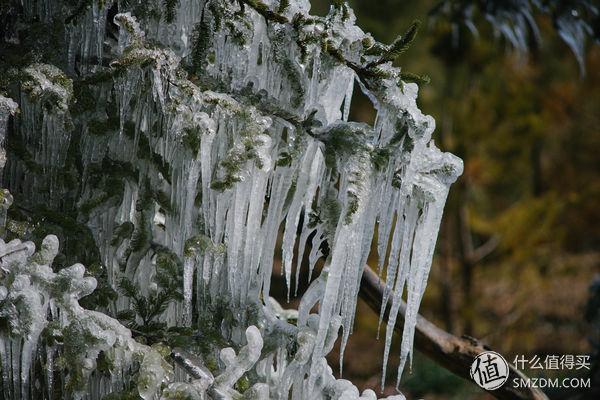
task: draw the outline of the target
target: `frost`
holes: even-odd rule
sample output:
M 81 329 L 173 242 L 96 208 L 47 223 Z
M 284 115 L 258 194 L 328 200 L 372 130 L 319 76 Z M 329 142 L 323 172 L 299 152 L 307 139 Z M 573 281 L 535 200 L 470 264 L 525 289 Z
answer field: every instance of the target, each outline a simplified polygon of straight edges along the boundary
M 349 381 L 335 378 L 325 358 L 340 335 L 342 353 L 351 335 L 362 272 L 369 255 L 376 227 L 379 271 L 386 270 L 385 299 L 393 299 L 387 325 L 384 367 L 389 357 L 392 332 L 403 295 L 408 303 L 400 353 L 400 373 L 411 354 L 417 311 L 425 288 L 448 188 L 462 172 L 462 161 L 437 149 L 431 138 L 436 122 L 417 108 L 418 85 L 405 82 L 382 45 L 356 26 L 352 10 L 345 4 L 333 7 L 327 17 L 310 16 L 308 1 L 280 3 L 179 0 L 163 19 L 158 11 L 163 2 L 119 3 L 119 13 L 107 24 L 109 5 L 96 1 L 70 22 L 65 39 L 69 43 L 64 72 L 51 65 L 35 64 L 23 69 L 17 82 L 19 111 L 9 138 L 19 145 L 8 156 L 3 183 L 35 212 L 46 207 L 70 217 L 55 223 L 65 234 L 65 249 L 82 248 L 82 256 L 96 257 L 106 272 L 106 286 L 120 293 L 96 311 L 82 309 L 77 300 L 91 293 L 97 282 L 78 264 L 55 272 L 49 267 L 59 245 L 52 235 L 35 255 L 31 242 L 1 242 L 2 267 L 16 279 L 2 279 L 3 311 L 15 324 L 2 334 L 4 398 L 36 391 L 28 372 L 45 365 L 42 388 L 94 399 L 133 387 L 145 399 L 208 398 L 376 399 L 374 391 L 359 392 Z M 297 287 L 303 258 L 308 257 L 311 282 L 297 310 L 286 310 L 270 298 L 270 284 L 280 231 L 282 268 L 291 298 Z M 130 330 L 108 315 L 127 316 L 131 329 L 193 328 L 192 345 L 185 349 L 165 349 L 164 337 L 152 347 L 135 341 Z M 363 90 L 379 113 L 374 126 L 348 120 L 352 90 Z M 32 15 L 54 12 L 56 0 L 45 10 L 30 10 Z M 54 371 L 68 370 L 67 380 L 56 381 Z M 152 314 L 142 306 L 164 299 Z
M 33 64 L 23 70 L 22 89 L 28 94 L 31 99 L 44 104 L 46 108 L 59 112 L 63 112 L 68 109 L 68 105 L 73 93 L 73 89 L 71 81 L 61 70 L 54 66 L 45 64 Z

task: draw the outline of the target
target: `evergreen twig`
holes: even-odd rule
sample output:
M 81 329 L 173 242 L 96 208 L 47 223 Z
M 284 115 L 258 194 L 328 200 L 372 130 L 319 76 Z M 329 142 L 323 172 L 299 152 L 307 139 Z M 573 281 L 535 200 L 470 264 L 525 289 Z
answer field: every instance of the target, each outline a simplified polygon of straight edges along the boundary
M 420 21 L 416 20 L 412 22 L 409 28 L 405 33 L 406 34 L 400 36 L 391 44 L 389 49 L 383 54 L 379 62 L 381 63 L 395 60 L 408 49 L 414 40 L 417 34 L 420 25 Z

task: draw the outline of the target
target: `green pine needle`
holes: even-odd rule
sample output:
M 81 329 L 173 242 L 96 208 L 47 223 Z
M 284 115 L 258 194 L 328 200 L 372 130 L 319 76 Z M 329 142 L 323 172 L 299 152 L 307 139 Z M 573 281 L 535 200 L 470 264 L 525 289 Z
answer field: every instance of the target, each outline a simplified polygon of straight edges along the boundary
M 404 35 L 400 36 L 391 44 L 389 49 L 382 55 L 381 62 L 393 61 L 408 49 L 414 40 L 418 31 L 420 25 L 420 21 L 415 20 L 411 25 Z
M 165 15 L 164 13 L 165 21 L 169 23 L 170 23 L 174 21 L 176 12 L 175 8 L 179 5 L 179 0 L 163 0 L 163 5 L 165 9 Z
M 282 14 L 289 8 L 290 4 L 289 0 L 280 0 L 278 8 L 277 13 Z
M 430 77 L 426 75 L 419 75 L 412 73 L 408 72 L 406 73 L 402 73 L 400 74 L 400 78 L 403 82 L 408 83 L 426 84 L 430 83 Z

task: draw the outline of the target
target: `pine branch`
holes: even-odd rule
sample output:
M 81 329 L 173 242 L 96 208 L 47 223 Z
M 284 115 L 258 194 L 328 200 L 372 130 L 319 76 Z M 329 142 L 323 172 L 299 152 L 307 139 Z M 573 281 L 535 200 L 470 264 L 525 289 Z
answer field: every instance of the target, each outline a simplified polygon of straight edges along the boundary
M 169 23 L 173 22 L 175 18 L 176 12 L 175 8 L 179 5 L 179 0 L 163 0 L 163 6 L 165 10 L 164 16 L 165 22 Z
M 283 24 L 289 22 L 288 18 L 270 9 L 268 5 L 259 0 L 240 0 L 240 4 L 245 4 L 249 6 L 262 16 L 269 21 L 272 21 Z
M 348 59 L 339 48 L 334 47 L 331 38 L 326 35 L 322 38 L 321 43 L 322 50 L 334 58 L 339 62 L 354 70 L 365 86 L 370 87 L 369 80 L 389 78 L 389 74 L 383 70 L 375 67 L 385 62 L 394 60 L 407 49 L 414 40 L 416 36 L 420 22 L 416 19 L 411 25 L 404 35 L 395 40 L 384 52 L 379 60 L 365 65 L 358 64 Z M 297 14 L 291 21 L 286 17 L 272 10 L 264 3 L 259 0 L 239 0 L 240 4 L 245 4 L 252 8 L 267 20 L 283 24 L 285 23 L 290 24 L 297 30 L 303 21 L 304 17 Z M 429 77 L 425 76 L 421 76 L 414 74 L 406 73 L 401 75 L 401 80 L 405 82 L 414 82 L 420 84 L 429 83 Z M 369 49 L 380 51 L 385 48 L 381 44 L 375 43 Z M 335 7 L 346 7 L 344 1 L 336 1 Z M 311 18 L 309 22 L 313 23 L 317 22 L 317 19 Z M 280 4 L 284 3 L 288 0 L 283 0 Z
M 374 55 L 381 54 L 381 57 L 377 60 L 367 64 L 367 68 L 371 68 L 378 65 L 395 60 L 408 49 L 416 37 L 420 25 L 420 21 L 414 20 L 407 31 L 396 39 L 394 41 L 391 45 L 386 48 L 382 47 L 381 45 L 375 44 L 365 51 L 365 54 L 370 55 Z
M 289 8 L 290 4 L 289 0 L 280 0 L 277 11 L 277 13 L 282 14 Z
M 400 76 L 401 81 L 408 83 L 427 84 L 431 82 L 429 76 L 425 75 L 419 75 L 412 73 L 408 72 L 406 73 L 401 73 Z
M 389 49 L 382 57 L 383 62 L 393 61 L 399 56 L 405 52 L 410 46 L 414 40 L 417 34 L 420 25 L 420 21 L 416 20 L 415 19 L 405 34 L 397 38 L 392 44 Z

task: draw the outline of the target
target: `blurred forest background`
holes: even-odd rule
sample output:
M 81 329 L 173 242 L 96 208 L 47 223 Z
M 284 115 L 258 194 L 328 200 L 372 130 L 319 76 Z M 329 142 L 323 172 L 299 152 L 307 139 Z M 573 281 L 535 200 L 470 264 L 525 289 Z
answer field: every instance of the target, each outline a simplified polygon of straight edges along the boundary
M 436 118 L 435 142 L 442 150 L 451 152 L 464 159 L 465 173 L 452 188 L 445 212 L 427 291 L 420 313 L 450 333 L 476 337 L 506 356 L 510 363 L 518 355 L 530 359 L 536 355 L 591 354 L 592 325 L 586 320 L 592 318 L 600 304 L 591 302 L 591 286 L 600 267 L 600 46 L 588 42 L 583 76 L 572 52 L 559 38 L 550 21 L 540 17 L 541 43 L 532 43 L 529 54 L 517 53 L 507 42 L 494 37 L 492 26 L 480 19 L 477 37 L 462 27 L 457 42 L 453 41 L 451 24 L 443 19 L 434 21 L 427 15 L 437 1 L 352 0 L 350 4 L 355 11 L 359 26 L 382 42 L 390 43 L 417 18 L 422 22 L 419 34 L 410 49 L 397 60 L 404 70 L 431 77 L 431 84 L 420 86 L 420 109 Z M 379 389 L 384 339 L 376 340 L 378 316 L 360 300 L 354 333 L 346 351 L 343 376 L 363 388 Z M 408 399 L 483 399 L 492 398 L 472 384 L 454 376 L 417 353 L 411 371 L 406 370 L 400 387 Z M 352 104 L 351 119 L 372 123 L 376 114 L 367 99 L 357 92 Z M 397 356 L 393 348 L 385 392 L 393 395 L 396 375 Z M 325 15 L 330 1 L 313 1 L 313 13 Z M 583 376 L 590 371 L 556 371 L 558 377 Z M 555 390 L 547 392 L 551 398 L 565 398 L 573 395 Z M 530 376 L 548 376 L 552 371 L 527 371 Z M 331 354 L 330 365 L 338 365 L 337 354 Z

